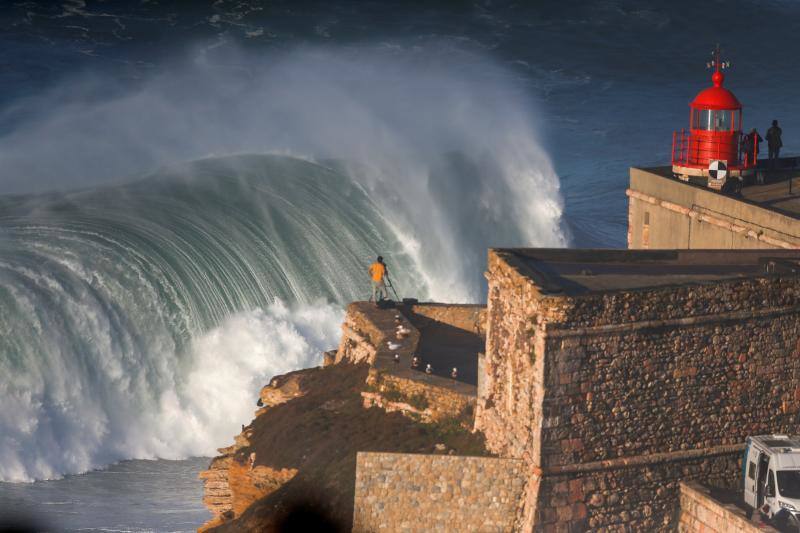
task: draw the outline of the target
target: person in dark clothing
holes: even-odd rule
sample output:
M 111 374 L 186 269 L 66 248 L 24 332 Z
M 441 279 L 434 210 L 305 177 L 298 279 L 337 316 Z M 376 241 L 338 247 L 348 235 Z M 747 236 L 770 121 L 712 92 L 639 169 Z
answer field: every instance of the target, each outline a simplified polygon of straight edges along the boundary
M 772 127 L 766 132 L 766 139 L 768 143 L 769 156 L 770 166 L 774 167 L 779 156 L 780 149 L 782 146 L 782 138 L 781 140 L 782 131 L 778 124 L 778 120 L 772 120 Z
M 760 146 L 763 139 L 758 132 L 756 128 L 753 128 L 750 133 L 751 139 L 751 145 L 753 148 L 753 162 L 757 164 L 758 158 L 760 151 Z
M 751 133 L 746 133 L 742 136 L 741 143 L 741 159 L 745 164 L 747 166 L 751 166 L 754 164 L 753 155 L 753 138 Z
M 748 166 L 756 166 L 758 159 L 758 154 L 760 150 L 760 144 L 763 140 L 754 127 L 750 132 L 744 135 L 741 142 L 742 159 L 745 160 Z

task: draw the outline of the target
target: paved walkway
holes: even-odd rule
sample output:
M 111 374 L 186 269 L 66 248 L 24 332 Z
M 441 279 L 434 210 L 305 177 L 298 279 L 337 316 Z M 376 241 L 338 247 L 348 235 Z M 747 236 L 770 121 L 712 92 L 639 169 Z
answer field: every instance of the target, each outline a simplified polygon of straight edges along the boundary
M 413 309 L 405 314 L 411 322 L 420 332 L 420 341 L 417 347 L 417 354 L 421 360 L 420 367 L 422 371 L 429 362 L 432 366 L 434 375 L 450 378 L 450 374 L 454 366 L 459 371 L 457 380 L 477 387 L 477 366 L 478 354 L 485 350 L 485 341 L 476 334 L 414 313 Z
M 395 308 L 378 308 L 373 304 L 366 302 L 351 303 L 351 308 L 366 317 L 370 327 L 380 331 L 384 339 L 377 348 L 374 367 L 397 376 L 446 388 L 459 393 L 473 396 L 476 394 L 478 353 L 484 351 L 484 342 L 478 335 L 429 318 L 415 313 L 412 306 L 399 305 Z M 396 339 L 396 327 L 401 324 L 410 324 L 415 331 L 409 337 L 402 340 Z M 411 368 L 411 361 L 414 354 L 420 358 L 420 364 L 417 369 Z M 458 377 L 455 381 L 450 374 L 454 366 L 458 369 Z M 433 371 L 431 375 L 425 373 L 426 364 L 431 364 Z M 395 354 L 399 355 L 399 361 L 394 360 Z M 389 341 L 393 347 L 389 349 Z

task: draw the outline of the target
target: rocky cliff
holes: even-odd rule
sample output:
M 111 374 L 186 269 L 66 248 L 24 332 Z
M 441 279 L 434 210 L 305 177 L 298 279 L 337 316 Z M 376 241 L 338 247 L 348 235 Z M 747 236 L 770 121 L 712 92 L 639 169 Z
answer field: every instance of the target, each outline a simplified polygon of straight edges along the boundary
M 327 520 L 333 529 L 345 531 L 352 527 L 356 456 L 357 451 L 380 451 L 475 455 L 486 455 L 481 434 L 473 434 L 452 419 L 430 424 L 413 420 L 399 413 L 389 413 L 376 407 L 364 408 L 362 394 L 367 387 L 368 364 L 339 363 L 328 367 L 303 370 L 274 378 L 261 392 L 262 407 L 251 424 L 245 427 L 232 446 L 220 450 L 220 454 L 201 475 L 205 483 L 205 504 L 216 515 L 200 531 L 275 531 L 292 518 L 294 509 L 311 510 Z
M 234 444 L 218 450 L 221 455 L 213 459 L 207 471 L 201 472 L 200 477 L 204 482 L 204 503 L 215 516 L 198 531 L 206 531 L 242 514 L 252 503 L 276 490 L 295 476 L 298 470 L 291 468 L 276 469 L 256 463 L 257 455 L 255 451 L 247 453 L 247 449 L 253 448 L 250 441 L 252 430 L 252 426 L 243 427 L 241 433 L 234 438 Z M 261 408 L 256 413 L 257 418 L 269 409 L 302 395 L 301 383 L 305 376 L 305 372 L 295 372 L 273 378 L 270 383 L 261 390 L 260 397 Z

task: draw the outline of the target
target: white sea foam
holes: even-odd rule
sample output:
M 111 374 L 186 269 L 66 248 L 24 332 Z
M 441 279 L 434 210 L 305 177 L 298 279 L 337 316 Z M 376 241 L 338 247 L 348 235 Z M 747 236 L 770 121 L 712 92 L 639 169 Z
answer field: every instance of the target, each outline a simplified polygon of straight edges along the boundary
M 95 364 L 92 380 L 81 375 L 81 362 L 48 358 L 22 375 L 0 382 L 0 481 L 27 481 L 60 477 L 64 473 L 84 471 L 125 458 L 180 458 L 199 455 L 214 455 L 216 448 L 228 442 L 253 415 L 259 389 L 274 375 L 320 364 L 322 350 L 337 346 L 341 316 L 339 307 L 323 303 L 292 307 L 278 302 L 266 309 L 240 313 L 195 339 L 184 356 L 171 353 L 152 354 L 152 358 L 130 362 L 123 373 L 118 366 L 127 354 L 104 348 L 108 358 Z

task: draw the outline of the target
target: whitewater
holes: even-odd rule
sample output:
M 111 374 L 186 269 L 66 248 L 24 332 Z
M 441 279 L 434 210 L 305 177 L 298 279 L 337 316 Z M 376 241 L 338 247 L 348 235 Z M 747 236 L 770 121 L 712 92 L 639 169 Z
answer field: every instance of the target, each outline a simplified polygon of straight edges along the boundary
M 258 391 L 275 374 L 320 364 L 322 351 L 336 347 L 345 303 L 368 297 L 365 268 L 377 253 L 385 256 L 401 295 L 441 301 L 475 302 L 485 299 L 482 276 L 488 246 L 565 246 L 570 238 L 561 227 L 562 205 L 557 176 L 537 137 L 536 115 L 510 74 L 480 56 L 464 56 L 458 66 L 420 57 L 387 57 L 386 52 L 302 49 L 270 56 L 269 61 L 243 56 L 248 70 L 225 75 L 200 60 L 99 99 L 77 95 L 96 95 L 109 81 L 95 77 L 57 88 L 46 99 L 70 92 L 69 103 L 0 137 L 0 275 L 0 482 L 52 479 L 105 466 L 124 459 L 176 459 L 213 454 L 251 419 Z

